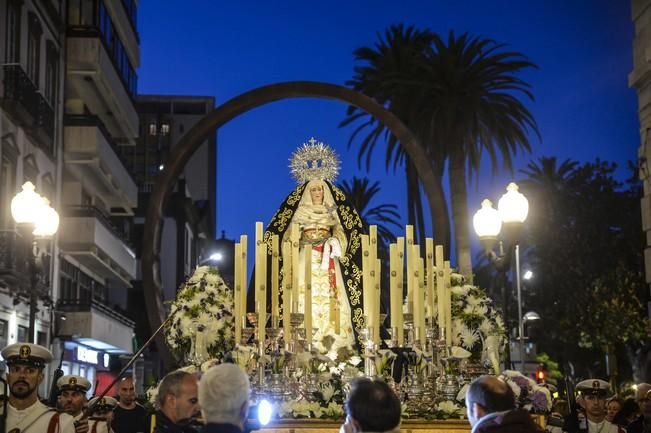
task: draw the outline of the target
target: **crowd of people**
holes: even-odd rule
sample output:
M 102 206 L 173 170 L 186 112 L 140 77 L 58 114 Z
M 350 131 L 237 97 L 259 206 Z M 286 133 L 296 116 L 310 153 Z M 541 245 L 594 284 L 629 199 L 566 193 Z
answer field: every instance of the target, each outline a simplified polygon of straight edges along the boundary
M 118 400 L 111 397 L 96 397 L 88 402 L 86 396 L 92 384 L 82 376 L 66 375 L 58 379 L 56 408 L 48 406 L 39 400 L 37 390 L 44 378 L 43 369 L 54 358 L 47 349 L 36 344 L 16 343 L 4 348 L 1 353 L 7 364 L 7 381 L 9 392 L 2 414 L 5 432 L 20 433 L 242 433 L 246 431 L 249 409 L 250 387 L 248 375 L 236 364 L 221 364 L 213 367 L 203 374 L 200 380 L 195 375 L 181 371 L 175 371 L 165 376 L 159 385 L 156 411 L 152 416 L 137 402 L 133 378 L 126 377 L 118 383 Z M 610 396 L 610 385 L 601 379 L 589 379 L 578 384 L 576 403 L 580 410 L 553 414 L 548 427 L 548 432 L 627 433 L 651 433 L 651 384 L 638 384 L 634 398 L 624 400 Z M 540 433 L 544 432 L 527 411 L 516 407 L 516 399 L 510 386 L 494 376 L 483 376 L 470 383 L 465 398 L 467 417 L 473 433 Z M 339 433 L 400 433 L 402 411 L 401 402 L 391 388 L 383 381 L 360 378 L 352 382 L 345 404 L 346 417 Z

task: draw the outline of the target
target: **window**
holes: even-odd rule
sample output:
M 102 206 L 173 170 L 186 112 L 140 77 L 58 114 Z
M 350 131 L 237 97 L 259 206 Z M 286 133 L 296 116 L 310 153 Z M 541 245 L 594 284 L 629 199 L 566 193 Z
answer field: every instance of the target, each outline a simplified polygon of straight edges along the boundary
M 13 227 L 13 220 L 10 212 L 10 208 L 9 204 L 14 195 L 17 191 L 16 186 L 16 177 L 17 157 L 19 153 L 13 142 L 13 135 L 8 134 L 0 143 L 2 147 L 2 157 L 0 161 L 0 228 L 6 228 Z
M 17 334 L 17 342 L 31 342 L 31 337 L 28 341 L 28 332 L 29 334 L 28 328 L 24 326 L 18 325 Z
M 20 58 L 21 8 L 22 1 L 16 0 L 9 0 L 7 3 L 6 30 L 6 34 L 5 38 L 6 42 L 6 63 L 20 63 Z
M 8 322 L 5 320 L 0 319 L 0 344 L 4 346 L 5 348 L 8 343 Z
M 155 122 L 151 122 L 148 127 L 149 133 L 149 135 L 153 136 L 157 135 L 157 125 Z
M 57 90 L 58 64 L 59 53 L 53 42 L 48 40 L 47 42 L 45 72 L 45 98 L 49 101 L 50 105 L 54 107 L 56 102 Z
M 161 135 L 168 135 L 170 131 L 170 124 L 168 123 L 163 123 L 161 126 Z
M 41 37 L 43 33 L 42 27 L 38 18 L 34 13 L 30 12 L 28 18 L 27 58 L 27 73 L 33 84 L 38 88 L 39 84 L 40 64 L 40 53 Z
M 37 331 L 37 344 L 42 346 L 47 347 L 48 346 L 47 341 L 47 333 L 45 332 Z
M 92 0 L 68 0 L 68 25 L 75 27 L 90 27 L 95 25 L 95 19 L 94 21 L 96 6 L 97 2 Z

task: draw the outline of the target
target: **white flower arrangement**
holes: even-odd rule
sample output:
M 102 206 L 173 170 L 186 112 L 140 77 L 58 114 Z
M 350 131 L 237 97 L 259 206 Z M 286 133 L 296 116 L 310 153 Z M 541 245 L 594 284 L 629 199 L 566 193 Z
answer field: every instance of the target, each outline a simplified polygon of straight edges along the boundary
M 436 406 L 436 410 L 440 413 L 442 418 L 462 418 L 466 415 L 465 408 L 459 405 L 452 401 L 447 400 L 441 402 Z
M 478 360 L 481 355 L 487 358 L 491 358 L 490 354 L 486 354 L 486 341 L 489 337 L 493 337 L 491 346 L 495 346 L 495 335 L 498 340 L 498 346 L 495 350 L 501 349 L 505 343 L 505 330 L 503 320 L 500 314 L 494 306 L 492 301 L 486 294 L 484 290 L 476 286 L 466 284 L 463 275 L 456 273 L 451 273 L 451 280 L 452 338 L 453 346 L 460 346 L 469 351 Z
M 187 357 L 192 349 L 193 338 L 200 339 L 195 333 L 201 333 L 202 343 L 207 353 L 201 354 L 208 358 L 223 359 L 224 355 L 234 348 L 233 294 L 219 274 L 216 268 L 208 266 L 203 266 L 197 268 L 189 279 L 180 287 L 175 300 L 171 303 L 170 314 L 173 318 L 166 330 L 166 339 L 167 343 L 174 353 L 181 359 Z

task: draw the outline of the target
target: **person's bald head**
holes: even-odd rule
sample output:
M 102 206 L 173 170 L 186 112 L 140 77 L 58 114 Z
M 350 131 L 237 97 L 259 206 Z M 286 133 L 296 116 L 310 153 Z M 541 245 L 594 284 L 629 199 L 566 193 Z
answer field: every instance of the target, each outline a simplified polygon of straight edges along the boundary
M 512 390 L 507 384 L 496 377 L 486 375 L 476 379 L 470 384 L 466 394 L 466 404 L 469 420 L 472 427 L 482 417 L 490 413 L 499 412 L 510 410 L 515 408 L 515 397 Z
M 641 414 L 647 419 L 651 419 L 651 384 L 647 383 L 641 383 L 637 385 L 636 396 L 636 400 L 640 408 Z

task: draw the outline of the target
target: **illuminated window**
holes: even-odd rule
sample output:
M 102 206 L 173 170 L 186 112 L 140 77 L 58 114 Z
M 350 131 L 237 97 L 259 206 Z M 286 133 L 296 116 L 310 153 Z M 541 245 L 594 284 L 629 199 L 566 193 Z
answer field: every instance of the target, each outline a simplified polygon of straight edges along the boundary
M 170 126 L 169 123 L 163 123 L 161 126 L 161 135 L 168 135 L 170 130 Z
M 149 130 L 149 135 L 153 136 L 157 135 L 157 126 L 155 122 L 151 122 L 153 123 L 150 123 L 148 128 Z

